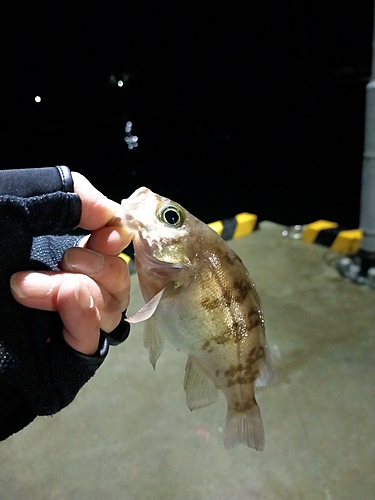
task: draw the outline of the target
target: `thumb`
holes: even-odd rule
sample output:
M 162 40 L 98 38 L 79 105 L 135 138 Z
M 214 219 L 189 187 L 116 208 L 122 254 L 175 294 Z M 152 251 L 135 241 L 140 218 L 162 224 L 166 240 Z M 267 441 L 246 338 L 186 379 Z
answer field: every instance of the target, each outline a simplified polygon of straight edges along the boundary
M 109 224 L 115 225 L 115 221 L 121 210 L 121 205 L 108 198 L 98 190 L 82 175 L 76 172 L 72 172 L 72 174 L 74 185 L 74 192 L 79 195 L 82 202 L 82 210 L 81 219 L 79 225 L 82 229 L 94 230 Z

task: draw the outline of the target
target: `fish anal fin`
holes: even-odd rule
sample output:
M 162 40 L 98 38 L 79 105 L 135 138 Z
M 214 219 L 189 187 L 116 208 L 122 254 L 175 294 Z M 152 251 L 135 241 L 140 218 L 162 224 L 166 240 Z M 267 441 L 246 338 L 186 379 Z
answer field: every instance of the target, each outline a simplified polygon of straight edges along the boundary
M 227 449 L 242 443 L 256 450 L 261 451 L 264 449 L 264 444 L 265 440 L 264 435 L 264 430 L 259 406 L 254 401 L 254 405 L 249 410 L 243 411 L 238 411 L 228 408 L 225 430 L 224 431 L 224 444 Z
M 218 397 L 218 391 L 214 383 L 204 374 L 195 358 L 189 356 L 187 362 L 185 370 L 184 387 L 186 394 L 186 403 L 189 409 L 192 410 L 205 407 L 217 401 Z
M 144 340 L 144 347 L 148 350 L 149 354 L 149 358 L 152 365 L 155 370 L 156 363 L 162 352 L 164 347 L 164 337 L 158 332 L 155 318 L 151 317 L 145 324 L 143 336 Z

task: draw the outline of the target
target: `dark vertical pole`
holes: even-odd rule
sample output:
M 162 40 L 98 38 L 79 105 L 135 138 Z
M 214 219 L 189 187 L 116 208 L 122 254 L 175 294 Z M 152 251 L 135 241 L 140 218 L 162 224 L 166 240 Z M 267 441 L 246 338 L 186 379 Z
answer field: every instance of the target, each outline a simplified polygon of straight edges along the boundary
M 363 238 L 361 243 L 361 247 L 357 254 L 352 257 L 346 257 L 341 259 L 337 266 L 339 272 L 353 281 L 360 284 L 367 284 L 371 287 L 375 288 L 375 4 L 374 9 L 372 52 L 372 63 L 371 78 L 366 87 L 365 131 L 361 189 L 360 220 L 360 228 L 363 232 Z
M 361 249 L 368 252 L 375 252 L 375 18 L 374 20 L 373 48 L 372 57 L 372 70 L 371 79 L 366 88 L 366 103 L 365 126 L 365 134 L 362 175 L 360 217 L 360 227 L 363 231 L 363 237 Z M 374 17 L 375 15 L 375 7 L 374 9 Z

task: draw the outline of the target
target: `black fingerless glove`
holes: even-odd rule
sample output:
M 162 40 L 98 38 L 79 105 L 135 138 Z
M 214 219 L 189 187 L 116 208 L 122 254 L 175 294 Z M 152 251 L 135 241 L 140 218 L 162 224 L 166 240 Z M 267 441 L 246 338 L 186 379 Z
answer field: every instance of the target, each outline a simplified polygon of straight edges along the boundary
M 67 167 L 0 171 L 0 390 L 0 440 L 21 429 L 39 415 L 50 415 L 60 410 L 71 402 L 79 390 L 93 375 L 104 359 L 108 351 L 108 341 L 103 335 L 97 354 L 93 356 L 86 356 L 75 351 L 62 338 L 62 324 L 58 313 L 28 308 L 21 305 L 11 296 L 9 280 L 14 272 L 24 270 L 56 270 L 65 250 L 78 244 L 82 236 L 66 236 L 65 234 L 78 226 L 81 214 L 81 201 L 78 195 L 74 194 L 72 177 Z

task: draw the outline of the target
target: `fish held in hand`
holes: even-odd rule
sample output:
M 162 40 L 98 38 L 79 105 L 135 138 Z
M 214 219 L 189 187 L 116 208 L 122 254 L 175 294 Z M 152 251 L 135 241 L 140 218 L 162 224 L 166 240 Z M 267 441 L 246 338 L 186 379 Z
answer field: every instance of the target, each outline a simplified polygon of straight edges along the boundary
M 255 398 L 255 386 L 264 386 L 271 380 L 273 372 L 269 348 L 266 341 L 263 315 L 258 294 L 246 268 L 239 257 L 217 233 L 178 204 L 143 187 L 138 189 L 128 198 L 122 201 L 122 223 L 132 231 L 136 268 L 140 287 L 146 305 L 127 321 L 134 323 L 145 320 L 144 345 L 148 349 L 151 363 L 154 367 L 163 349 L 165 336 L 177 349 L 186 353 L 188 357 L 185 372 L 184 384 L 187 406 L 192 410 L 212 404 L 218 397 L 218 388 L 224 393 L 228 406 L 224 437 L 224 443 L 227 448 L 243 443 L 257 450 L 264 449 L 264 430 L 260 410 Z

